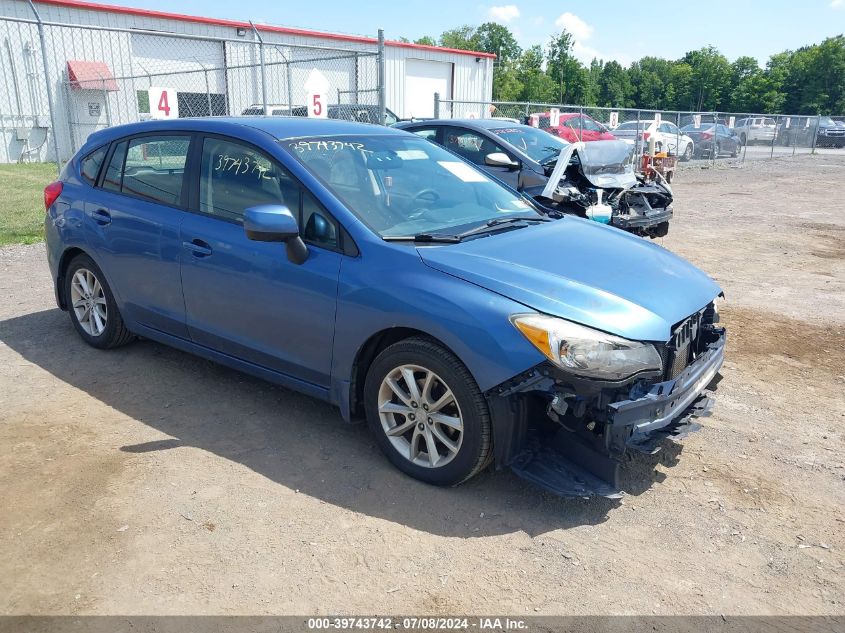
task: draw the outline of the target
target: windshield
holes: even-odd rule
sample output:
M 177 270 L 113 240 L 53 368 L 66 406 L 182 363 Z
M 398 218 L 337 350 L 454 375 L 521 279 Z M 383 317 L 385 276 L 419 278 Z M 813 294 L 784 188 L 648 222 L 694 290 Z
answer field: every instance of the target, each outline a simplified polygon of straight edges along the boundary
M 831 127 L 836 125 L 836 124 L 831 117 L 827 116 L 821 116 L 819 120 L 821 126 L 827 127 Z
M 529 126 L 514 126 L 505 128 L 491 129 L 490 131 L 515 147 L 536 162 L 543 163 L 557 156 L 568 144 L 559 138 L 539 129 Z
M 455 233 L 493 220 L 526 216 L 541 217 L 539 213 L 517 194 L 441 147 L 418 137 L 401 135 L 346 135 L 281 141 L 282 145 L 311 172 L 364 223 L 385 239 L 426 234 Z

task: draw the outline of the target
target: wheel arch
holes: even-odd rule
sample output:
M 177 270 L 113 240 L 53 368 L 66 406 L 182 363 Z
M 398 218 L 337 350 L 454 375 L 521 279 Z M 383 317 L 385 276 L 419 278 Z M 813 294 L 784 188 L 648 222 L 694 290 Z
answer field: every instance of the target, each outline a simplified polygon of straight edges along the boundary
M 67 246 L 61 254 L 57 268 L 56 289 L 56 293 L 59 306 L 62 310 L 67 310 L 67 298 L 65 297 L 64 278 L 71 261 L 77 256 L 82 255 L 89 257 L 100 270 L 119 308 L 122 307 L 122 303 L 121 296 L 112 279 L 108 271 L 104 268 L 99 259 L 91 250 L 78 245 Z
M 67 299 L 65 296 L 65 286 L 64 279 L 69 265 L 72 260 L 79 255 L 86 255 L 91 258 L 91 254 L 76 246 L 72 246 L 65 249 L 62 254 L 58 264 L 56 284 L 57 294 L 59 307 L 63 310 L 68 310 Z
M 428 339 L 444 348 L 466 365 L 457 353 L 441 340 L 424 331 L 412 327 L 396 326 L 383 329 L 371 335 L 361 346 L 358 350 L 353 361 L 350 379 L 349 398 L 349 409 L 351 417 L 358 418 L 363 416 L 363 389 L 367 373 L 375 358 L 387 347 L 403 340 L 416 337 Z

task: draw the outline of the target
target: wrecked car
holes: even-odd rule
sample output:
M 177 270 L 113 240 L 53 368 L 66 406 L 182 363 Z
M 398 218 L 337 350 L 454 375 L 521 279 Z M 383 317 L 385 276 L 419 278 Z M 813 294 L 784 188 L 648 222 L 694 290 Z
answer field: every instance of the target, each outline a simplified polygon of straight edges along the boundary
M 404 473 L 434 485 L 458 485 L 490 466 L 509 467 L 527 479 L 561 495 L 620 495 L 618 470 L 628 451 L 655 451 L 665 437 L 677 437 L 695 428 L 694 418 L 708 412 L 709 392 L 723 362 L 725 335 L 718 318 L 719 287 L 706 274 L 660 246 L 607 226 L 570 215 L 555 220 L 529 199 L 436 144 L 400 130 L 346 121 L 273 117 L 154 120 L 95 131 L 44 192 L 47 256 L 58 304 L 85 343 L 102 350 L 119 348 L 139 337 L 166 344 L 335 404 L 346 421 L 365 419 L 384 456 Z
M 554 215 L 569 214 L 609 224 L 638 235 L 655 238 L 667 235 L 673 212 L 672 207 L 673 195 L 670 185 L 657 174 L 657 181 L 648 181 L 633 170 L 633 147 L 623 141 L 577 142 L 572 144 L 531 126 L 508 123 L 493 119 L 444 120 L 401 122 L 396 127 L 409 131 L 441 145 L 490 173 L 510 186 L 531 197 Z

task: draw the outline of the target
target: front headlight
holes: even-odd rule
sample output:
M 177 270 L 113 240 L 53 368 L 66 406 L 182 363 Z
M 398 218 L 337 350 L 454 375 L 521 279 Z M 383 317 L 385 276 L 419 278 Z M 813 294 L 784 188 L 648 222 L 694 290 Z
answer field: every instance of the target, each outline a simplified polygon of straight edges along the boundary
M 642 371 L 662 371 L 661 357 L 653 345 L 621 338 L 558 318 L 539 314 L 518 314 L 511 317 L 511 321 L 531 343 L 559 368 L 580 376 L 611 381 L 622 380 Z
M 725 300 L 722 294 L 713 299 L 712 303 L 713 313 L 712 324 L 716 324 L 720 322 L 720 314 L 721 308 Z

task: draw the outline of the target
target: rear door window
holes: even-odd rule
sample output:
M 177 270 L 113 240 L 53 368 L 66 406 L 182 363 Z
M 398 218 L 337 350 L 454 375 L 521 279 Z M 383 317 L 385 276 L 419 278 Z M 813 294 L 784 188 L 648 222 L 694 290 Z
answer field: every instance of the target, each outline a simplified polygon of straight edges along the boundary
M 154 202 L 176 206 L 181 205 L 185 169 L 190 141 L 190 136 L 162 135 L 164 136 L 148 136 L 131 139 L 127 148 L 120 191 L 125 194 Z

